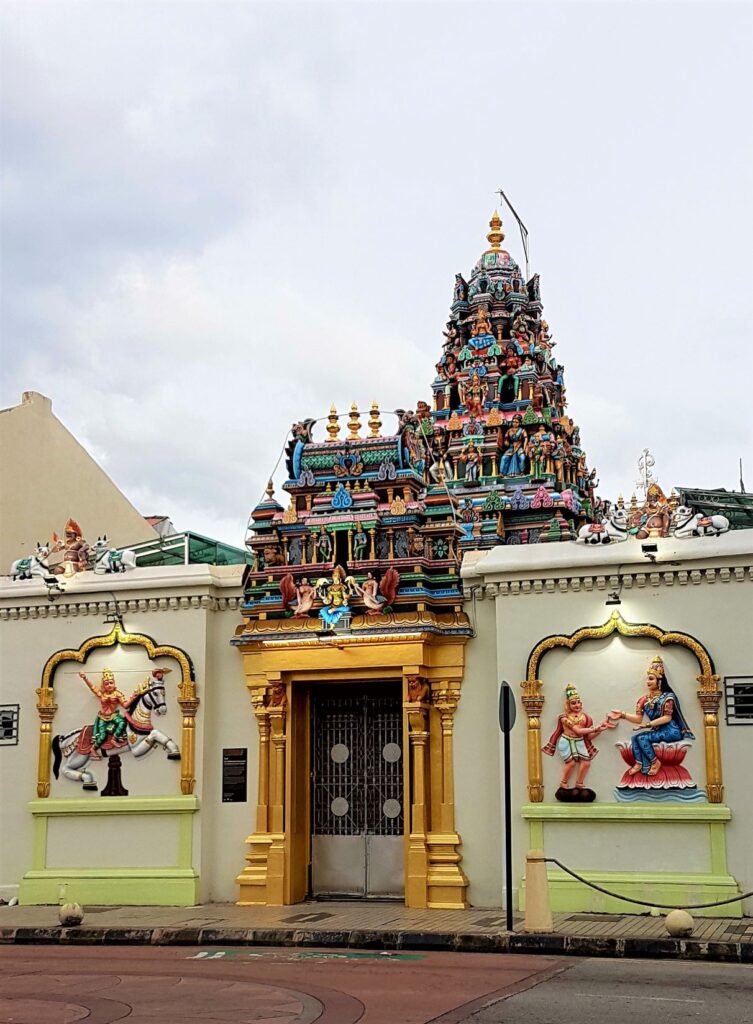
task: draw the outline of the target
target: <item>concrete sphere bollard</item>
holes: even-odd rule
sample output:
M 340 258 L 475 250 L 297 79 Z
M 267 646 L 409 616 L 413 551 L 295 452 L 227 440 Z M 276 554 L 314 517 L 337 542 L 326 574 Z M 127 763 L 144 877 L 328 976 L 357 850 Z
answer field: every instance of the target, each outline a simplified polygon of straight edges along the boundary
M 59 908 L 59 919 L 62 926 L 76 926 L 81 924 L 84 915 L 82 907 L 78 903 L 72 902 L 63 903 Z
M 694 926 L 694 921 L 691 915 L 687 911 L 679 909 L 675 909 L 668 914 L 665 919 L 665 926 L 668 933 L 674 937 L 686 937 L 692 934 Z

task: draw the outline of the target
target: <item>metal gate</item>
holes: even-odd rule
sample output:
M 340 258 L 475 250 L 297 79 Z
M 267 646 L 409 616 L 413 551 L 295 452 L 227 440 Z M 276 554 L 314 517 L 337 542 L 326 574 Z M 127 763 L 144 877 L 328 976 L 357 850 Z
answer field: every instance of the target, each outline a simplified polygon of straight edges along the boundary
M 386 683 L 375 687 L 315 686 L 312 692 L 312 895 L 362 897 L 402 897 L 404 889 L 402 706 L 399 685 Z

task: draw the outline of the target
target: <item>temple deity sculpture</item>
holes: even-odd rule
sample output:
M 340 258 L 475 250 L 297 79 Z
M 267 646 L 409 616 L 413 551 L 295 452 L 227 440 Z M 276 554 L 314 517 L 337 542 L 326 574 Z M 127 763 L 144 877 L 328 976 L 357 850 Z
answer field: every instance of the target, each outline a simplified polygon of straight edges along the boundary
M 459 460 L 465 465 L 465 472 L 464 479 L 466 484 L 478 482 L 480 473 L 481 463 L 481 456 L 474 442 L 470 441 Z
M 70 518 L 66 524 L 62 541 L 54 532 L 50 554 L 63 551 L 63 562 L 52 569 L 53 574 L 71 576 L 76 573 L 86 571 L 89 567 L 89 560 L 90 546 L 83 537 L 81 528 L 77 522 Z
M 639 773 L 651 777 L 658 775 L 662 767 L 658 751 L 658 745 L 695 739 L 683 715 L 678 698 L 670 686 L 662 658 L 657 655 L 651 662 L 646 674 L 647 693 L 638 698 L 634 712 L 615 710 L 609 713 L 608 718 L 614 722 L 625 720 L 635 724 L 637 728 L 630 744 L 634 763 L 627 773 L 630 777 Z
M 565 802 L 575 801 L 592 802 L 595 798 L 595 791 L 585 788 L 584 784 L 593 759 L 598 752 L 591 741 L 605 730 L 615 728 L 615 723 L 608 718 L 596 727 L 591 717 L 584 712 L 582 701 L 574 684 L 568 684 L 565 691 L 564 712 L 558 716 L 556 728 L 543 750 L 549 756 L 559 753 L 564 763 L 560 784 L 554 796 L 557 800 Z M 577 772 L 574 786 L 570 789 L 570 780 L 577 765 Z
M 368 536 L 360 523 L 353 537 L 353 557 L 356 562 L 365 559 L 369 540 Z
M 522 425 L 522 417 L 516 413 L 511 420 L 511 424 L 505 433 L 505 450 L 500 465 L 500 473 L 504 476 L 518 476 L 523 474 L 525 470 L 525 454 L 526 432 Z
M 474 369 L 467 383 L 461 386 L 461 400 L 470 416 L 476 417 L 482 415 L 486 392 L 486 388 L 482 383 L 478 370 Z

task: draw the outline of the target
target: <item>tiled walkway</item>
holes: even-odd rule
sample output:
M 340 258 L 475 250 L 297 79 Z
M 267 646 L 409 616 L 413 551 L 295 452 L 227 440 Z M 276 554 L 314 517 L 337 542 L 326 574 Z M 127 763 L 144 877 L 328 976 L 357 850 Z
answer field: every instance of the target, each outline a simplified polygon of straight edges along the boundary
M 85 928 L 109 928 L 266 929 L 290 932 L 313 929 L 318 932 L 381 931 L 392 932 L 495 934 L 505 931 L 505 912 L 498 908 L 452 911 L 407 909 L 401 903 L 381 902 L 340 902 L 320 901 L 281 907 L 242 907 L 231 904 L 211 904 L 187 908 L 159 907 L 86 907 Z M 554 931 L 560 934 L 586 937 L 665 938 L 664 917 L 574 913 L 554 915 Z M 728 942 L 753 942 L 753 916 L 744 919 L 696 918 L 693 939 L 705 941 Z M 0 907 L 0 930 L 20 928 L 49 928 L 58 925 L 57 907 L 5 907 Z M 515 913 L 514 931 L 523 932 L 523 916 Z

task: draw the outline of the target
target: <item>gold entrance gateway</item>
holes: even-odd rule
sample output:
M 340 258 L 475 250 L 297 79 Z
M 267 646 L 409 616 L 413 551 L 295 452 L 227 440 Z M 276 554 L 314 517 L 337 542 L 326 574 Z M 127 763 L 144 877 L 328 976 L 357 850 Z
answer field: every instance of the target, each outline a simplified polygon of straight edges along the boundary
M 237 636 L 259 731 L 259 786 L 255 830 L 248 840 L 247 866 L 239 877 L 240 903 L 280 905 L 300 901 L 310 895 L 352 897 L 403 897 L 411 907 L 465 908 L 467 881 L 461 869 L 460 838 L 455 830 L 453 780 L 453 720 L 460 696 L 466 635 L 442 635 L 442 627 L 468 630 L 463 613 L 436 615 L 426 612 L 391 616 L 388 634 L 363 615 L 352 619 L 352 633 L 322 637 L 306 636 L 276 640 L 269 636 L 271 622 L 249 622 Z
M 272 485 L 253 512 L 248 545 L 254 558 L 244 580 L 243 623 L 233 641 L 243 656 L 245 678 L 259 730 L 259 787 L 255 829 L 248 839 L 247 866 L 238 879 L 241 904 L 288 904 L 316 895 L 403 897 L 411 907 L 463 908 L 468 904 L 454 810 L 453 722 L 461 692 L 465 645 L 472 632 L 463 604 L 459 573 L 460 514 L 456 498 L 440 473 L 434 483 L 426 484 L 427 442 L 425 423 L 415 413 L 396 414 L 396 432 L 382 435 L 379 408 L 372 403 L 366 436 L 361 436 L 360 414 L 354 404 L 347 419 L 348 436 L 340 441 L 340 417 L 332 408 L 323 440 L 314 440 L 312 419 L 294 425 L 287 452 L 289 508 L 275 501 Z

